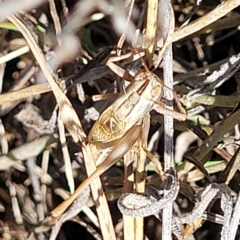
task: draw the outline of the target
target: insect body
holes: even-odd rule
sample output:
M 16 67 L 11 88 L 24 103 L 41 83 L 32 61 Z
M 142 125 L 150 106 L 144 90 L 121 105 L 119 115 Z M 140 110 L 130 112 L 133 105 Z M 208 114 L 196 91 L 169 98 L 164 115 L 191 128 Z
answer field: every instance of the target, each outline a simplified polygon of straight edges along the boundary
M 97 144 L 102 147 L 109 147 L 115 144 L 120 139 L 136 124 L 141 125 L 141 119 L 153 109 L 155 103 L 161 99 L 163 95 L 163 89 L 162 84 L 159 79 L 155 74 L 151 73 L 142 72 L 136 75 L 136 81 L 128 86 L 125 93 L 124 93 L 109 107 L 104 111 L 100 117 L 96 122 L 92 128 L 89 134 L 88 138 L 90 142 Z
M 141 135 L 141 128 L 142 120 L 146 114 L 148 114 L 153 109 L 162 114 L 168 114 L 177 119 L 182 120 L 186 120 L 186 114 L 166 109 L 161 102 L 163 95 L 163 86 L 159 78 L 153 73 L 147 71 L 138 73 L 135 78 L 135 81 L 126 88 L 126 93 L 120 95 L 116 101 L 103 112 L 90 131 L 88 138 L 89 143 L 86 147 L 90 155 L 92 151 L 92 145 L 99 150 L 99 157 L 95 161 L 98 166 L 94 172 L 79 186 L 71 196 L 51 212 L 53 218 L 58 218 L 66 210 L 77 197 L 92 181 L 103 173 L 127 153 Z M 175 99 L 177 103 L 176 94 Z

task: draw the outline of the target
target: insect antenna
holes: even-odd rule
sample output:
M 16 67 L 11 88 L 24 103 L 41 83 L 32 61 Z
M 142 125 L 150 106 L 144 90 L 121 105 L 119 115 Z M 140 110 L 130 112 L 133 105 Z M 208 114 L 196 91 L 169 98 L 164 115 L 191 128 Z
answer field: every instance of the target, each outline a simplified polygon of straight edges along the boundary
M 150 71 L 143 58 L 141 57 L 140 59 L 142 64 L 144 68 L 147 73 L 150 73 Z

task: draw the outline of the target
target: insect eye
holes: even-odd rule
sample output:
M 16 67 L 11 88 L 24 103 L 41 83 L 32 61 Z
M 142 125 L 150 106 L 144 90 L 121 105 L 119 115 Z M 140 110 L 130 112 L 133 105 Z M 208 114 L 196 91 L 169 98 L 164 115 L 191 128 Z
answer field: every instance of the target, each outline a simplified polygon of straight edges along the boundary
M 162 87 L 160 86 L 155 86 L 154 88 L 153 86 L 151 93 L 152 97 L 161 97 L 162 93 Z
M 135 81 L 139 81 L 146 80 L 148 76 L 147 76 L 145 72 L 139 72 L 135 77 Z

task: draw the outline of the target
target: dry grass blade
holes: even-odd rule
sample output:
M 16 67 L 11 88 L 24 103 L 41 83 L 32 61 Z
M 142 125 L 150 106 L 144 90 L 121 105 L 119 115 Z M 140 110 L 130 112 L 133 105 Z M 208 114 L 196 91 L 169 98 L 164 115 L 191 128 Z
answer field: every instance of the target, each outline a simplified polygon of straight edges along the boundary
M 239 124 L 239 118 L 240 110 L 238 110 L 232 114 L 226 119 L 224 120 L 220 126 L 216 129 L 212 133 L 202 144 L 193 154 L 194 158 L 195 158 L 199 161 L 202 161 L 207 154 L 215 147 L 224 134 L 228 133 L 238 122 Z M 178 168 L 178 172 L 179 176 L 182 176 L 188 172 L 194 167 L 192 164 L 186 162 Z M 202 162 L 203 164 L 206 162 Z
M 98 218 L 101 228 L 103 239 L 111 239 L 115 240 L 116 238 L 115 234 L 112 220 L 106 197 L 104 193 L 101 181 L 99 177 L 98 177 L 93 181 L 91 181 L 91 184 L 92 196 L 95 203 L 96 209 L 98 214 Z M 88 176 L 90 176 L 96 171 L 96 167 L 95 162 L 92 156 L 92 150 L 87 145 L 85 154 L 85 148 L 83 151 L 84 156 L 88 156 L 87 160 L 88 158 L 87 168 L 86 168 Z
M 172 89 L 173 89 L 173 76 L 172 63 L 173 59 L 172 52 L 172 44 L 170 44 L 170 39 L 173 33 L 174 29 L 175 20 L 171 3 L 170 1 L 161 2 L 159 8 L 159 17 L 160 27 L 162 31 L 161 34 L 163 38 L 166 42 L 166 51 L 164 51 L 163 61 L 164 79 L 164 84 L 169 88 L 165 90 L 166 100 L 167 98 L 168 103 L 166 107 L 172 110 L 173 108 L 173 92 L 169 89 Z M 165 171 L 166 171 L 174 166 L 173 151 L 173 135 L 174 131 L 173 124 L 173 117 L 165 114 L 164 119 L 164 167 Z M 170 202 L 163 208 L 163 224 L 162 239 L 171 239 L 172 231 L 172 203 Z M 160 63 L 155 61 L 154 65 L 156 66 Z
M 141 136 L 138 142 L 138 158 L 136 170 L 135 183 L 136 187 L 135 187 L 137 192 L 140 193 L 144 194 L 145 192 L 145 176 L 146 156 L 147 158 L 145 149 L 147 149 L 147 139 L 150 128 L 150 116 L 146 116 L 143 120 L 143 124 Z M 144 236 L 144 223 L 143 218 L 136 218 L 135 221 L 135 226 L 136 230 L 135 239 L 142 239 Z
M 164 44 L 159 53 L 158 54 L 157 58 L 155 59 L 153 64 L 156 69 L 159 65 L 167 48 L 172 41 L 172 37 L 174 33 L 175 24 L 173 19 L 175 19 L 174 17 L 174 13 L 172 7 L 168 7 L 170 8 L 166 10 L 168 11 L 164 13 L 168 14 L 169 14 L 169 21 L 168 30 L 164 39 Z M 157 20 L 160 21 L 161 23 L 161 20 Z M 162 12 L 163 15 L 164 12 Z M 160 18 L 161 14 L 159 17 Z
M 207 26 L 216 21 L 227 14 L 228 13 L 239 6 L 240 4 L 240 2 L 237 0 L 225 0 L 213 10 L 202 17 L 191 23 L 187 26 L 183 28 L 178 30 L 174 33 L 172 41 L 175 42 L 188 36 L 202 29 Z
M 209 95 L 202 95 L 204 96 L 199 96 L 195 97 L 193 101 L 196 102 L 217 107 L 217 106 L 222 107 L 236 107 L 236 106 L 240 100 L 240 97 L 238 96 L 223 96 L 219 95 L 215 96 Z
M 136 162 L 137 160 L 137 155 L 136 151 L 134 151 L 135 146 L 133 146 L 130 151 L 127 152 L 124 156 L 124 183 L 123 187 L 121 191 L 121 195 L 122 193 L 131 192 L 134 188 L 134 184 L 133 186 L 134 181 L 133 162 Z M 124 239 L 128 239 L 127 238 L 131 239 L 135 239 L 136 234 L 137 234 L 135 230 L 135 218 L 131 217 L 132 216 L 123 215 L 123 229 Z M 120 194 L 119 198 L 121 196 Z
M 75 189 L 74 179 L 73 177 L 73 173 L 72 169 L 70 156 L 67 145 L 67 141 L 65 136 L 65 132 L 64 125 L 60 117 L 58 119 L 59 137 L 62 147 L 62 152 L 64 160 L 65 166 L 66 177 L 68 182 L 69 190 L 70 188 L 70 193 L 73 193 Z
M 57 84 L 56 78 L 51 69 L 47 63 L 42 52 L 36 42 L 33 36 L 20 19 L 14 16 L 8 17 L 19 29 L 26 39 L 39 64 L 51 87 L 58 103 L 61 118 L 66 127 L 71 134 L 75 142 L 82 141 L 83 146 L 86 136 L 83 130 L 80 122 L 76 113 L 72 107 L 71 103 L 65 95 L 61 87 Z M 97 210 L 100 214 L 100 223 L 102 227 L 103 234 L 107 239 L 110 235 L 113 240 L 115 237 L 111 221 L 106 221 L 105 217 L 107 212 L 109 213 L 106 200 L 103 193 L 99 200 L 99 206 Z M 93 192 L 96 202 L 99 197 L 98 190 L 102 189 L 100 180 L 96 181 L 97 182 L 93 182 Z M 89 158 L 90 154 L 91 154 L 89 150 L 84 154 L 85 158 L 90 160 L 91 164 L 94 164 L 93 158 Z M 87 163 L 87 170 L 90 175 L 94 169 L 94 165 L 91 166 L 90 163 Z M 62 212 L 64 212 L 66 208 L 61 208 L 61 211 L 57 212 L 57 217 L 61 216 Z M 56 214 L 55 212 L 53 218 Z M 53 219 L 49 221 L 54 221 Z M 67 207 L 70 205 L 66 205 Z
M 14 101 L 21 100 L 32 96 L 36 96 L 40 94 L 52 91 L 52 90 L 51 86 L 47 83 L 43 83 L 43 84 L 34 85 L 29 87 L 18 90 L 17 90 L 0 95 L 0 105 Z
M 157 32 L 157 24 L 156 24 L 158 16 L 158 10 L 159 6 L 158 3 L 159 1 L 157 0 L 153 0 L 155 1 L 148 1 L 147 4 L 146 26 L 146 31 L 144 35 L 145 41 L 147 45 L 145 58 L 144 59 L 149 69 L 150 68 L 152 67 L 153 52 L 154 53 L 156 45 L 156 39 L 155 39 Z
M 83 130 L 80 122 L 76 113 L 72 107 L 71 103 L 65 95 L 62 89 L 58 83 L 56 77 L 47 63 L 43 54 L 41 50 L 35 40 L 33 36 L 26 26 L 17 16 L 12 16 L 7 18 L 18 28 L 25 38 L 29 46 L 36 58 L 41 68 L 51 87 L 58 103 L 59 108 L 61 117 L 66 127 L 71 134 L 75 142 L 79 142 L 77 141 L 82 140 L 87 137 L 86 136 Z
M 220 183 L 224 183 L 229 184 L 229 183 L 232 179 L 234 176 L 236 172 L 239 168 L 240 156 L 239 151 L 240 153 L 240 146 L 236 151 L 234 155 L 228 163 L 224 171 L 222 171 L 217 180 Z

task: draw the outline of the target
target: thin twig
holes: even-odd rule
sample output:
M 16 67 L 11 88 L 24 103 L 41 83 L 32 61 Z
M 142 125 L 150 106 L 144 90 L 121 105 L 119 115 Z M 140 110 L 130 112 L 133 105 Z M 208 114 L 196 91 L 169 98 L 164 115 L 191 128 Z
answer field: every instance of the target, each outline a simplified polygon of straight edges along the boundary
M 58 117 L 58 122 L 59 136 L 61 144 L 63 157 L 64 162 L 65 166 L 65 173 L 68 184 L 70 191 L 70 193 L 73 193 L 75 188 L 74 180 L 73 176 L 73 172 L 71 164 L 71 161 L 66 139 L 64 125 L 60 117 Z
M 123 193 L 132 192 L 133 190 L 134 177 L 133 166 L 133 162 L 136 162 L 137 160 L 137 154 L 135 150 L 134 152 L 134 147 L 132 147 L 124 156 L 124 185 L 121 194 Z M 134 240 L 135 238 L 135 229 L 134 224 L 135 220 L 133 217 L 123 214 L 123 229 L 124 239 Z
M 48 0 L 49 2 L 50 12 L 54 23 L 56 34 L 56 36 L 60 36 L 59 35 L 62 31 L 61 25 L 58 15 L 57 10 L 55 4 L 56 3 L 52 0 Z
M 169 169 L 174 166 L 173 153 L 173 135 L 174 131 L 173 126 L 173 117 L 166 115 L 164 115 L 164 167 L 165 171 Z M 166 99 L 170 103 L 166 107 L 172 110 L 173 108 L 173 92 L 168 89 L 173 89 L 173 63 L 172 48 L 171 43 L 166 49 L 163 59 L 164 79 L 164 83 L 168 88 L 165 92 Z M 172 7 L 170 1 L 161 1 L 159 8 L 160 8 L 159 20 L 162 24 L 161 23 L 162 33 L 163 39 L 167 39 L 168 35 L 171 30 L 171 25 L 174 21 L 173 13 Z M 163 209 L 163 219 L 162 224 L 163 222 L 162 238 L 167 240 L 171 238 L 172 230 L 171 232 L 172 225 L 171 227 L 172 221 L 172 204 L 170 201 Z

